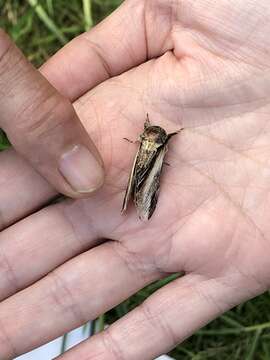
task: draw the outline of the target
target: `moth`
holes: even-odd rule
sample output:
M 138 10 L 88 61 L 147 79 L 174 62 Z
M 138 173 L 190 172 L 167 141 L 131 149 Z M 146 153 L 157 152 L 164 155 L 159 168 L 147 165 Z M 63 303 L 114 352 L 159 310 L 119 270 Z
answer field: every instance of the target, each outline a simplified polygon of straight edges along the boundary
M 163 127 L 151 125 L 147 114 L 147 118 L 144 124 L 144 130 L 140 137 L 139 142 L 140 144 L 132 166 L 122 208 L 122 213 L 126 211 L 129 202 L 132 197 L 140 219 L 145 221 L 150 219 L 154 212 L 157 204 L 160 186 L 160 178 L 165 156 L 168 149 L 168 142 L 173 136 L 179 133 L 182 129 L 172 133 L 167 134 Z

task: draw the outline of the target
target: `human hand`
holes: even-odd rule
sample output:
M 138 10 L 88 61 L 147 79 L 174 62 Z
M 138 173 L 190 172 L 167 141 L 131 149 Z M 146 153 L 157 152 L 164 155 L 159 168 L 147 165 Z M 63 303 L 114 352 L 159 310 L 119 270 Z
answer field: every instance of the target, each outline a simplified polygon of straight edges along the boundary
M 221 1 L 150 1 L 127 1 L 119 10 L 89 33 L 77 38 L 47 63 L 41 70 L 60 92 L 74 100 L 76 109 L 103 157 L 106 171 L 105 187 L 89 200 L 67 201 L 44 209 L 2 232 L 0 253 L 4 255 L 1 264 L 1 296 L 4 300 L 0 307 L 0 345 L 4 360 L 37 346 L 103 313 L 149 283 L 171 273 L 184 271 L 185 275 L 159 290 L 139 307 L 104 331 L 63 355 L 63 359 L 150 359 L 170 349 L 215 317 L 237 304 L 261 293 L 269 288 L 270 263 L 268 254 L 269 242 L 268 199 L 270 176 L 268 165 L 269 152 L 268 137 L 268 95 L 270 84 L 268 69 L 270 41 L 267 37 L 270 7 L 267 2 Z M 147 111 L 152 122 L 172 132 L 182 126 L 186 129 L 171 141 L 168 157 L 171 167 L 164 169 L 159 202 L 155 213 L 148 223 L 139 222 L 134 208 L 124 218 L 120 213 L 124 192 L 136 147 L 123 141 L 122 137 L 135 137 L 141 132 Z M 19 170 L 25 176 L 15 180 L 28 194 L 34 185 L 39 192 L 47 192 L 42 178 L 32 177 L 31 170 L 24 162 Z M 21 161 L 14 153 L 2 154 L 2 159 L 11 158 L 6 167 Z M 57 71 L 61 63 L 62 72 Z
M 58 191 L 73 197 L 83 197 L 102 185 L 103 179 L 102 161 L 96 149 L 78 118 L 69 100 L 60 95 L 36 69 L 32 66 L 4 32 L 0 28 L 0 87 L 1 91 L 0 104 L 0 127 L 4 129 L 8 135 L 9 139 L 17 151 L 30 161 L 34 168 L 40 172 Z M 5 220 L 8 224 L 8 215 L 5 210 Z M 33 197 L 39 197 L 41 194 L 34 194 Z

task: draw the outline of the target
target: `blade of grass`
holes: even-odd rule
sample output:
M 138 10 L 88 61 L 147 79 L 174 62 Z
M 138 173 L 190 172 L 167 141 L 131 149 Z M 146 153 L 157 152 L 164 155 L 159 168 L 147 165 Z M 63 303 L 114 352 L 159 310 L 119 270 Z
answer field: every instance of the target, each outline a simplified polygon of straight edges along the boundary
M 103 313 L 102 316 L 101 314 L 97 320 L 96 318 L 95 325 L 95 329 L 94 333 L 96 334 L 102 331 L 103 329 L 104 331 L 105 323 L 105 316 Z
M 92 5 L 91 0 L 82 0 L 83 4 L 84 19 L 85 31 L 87 31 L 93 26 L 92 9 Z
M 27 12 L 28 13 L 21 17 L 20 17 L 16 25 L 12 27 L 11 31 L 10 32 L 12 37 L 15 42 L 17 41 L 23 36 L 28 33 L 32 31 L 33 23 L 33 12 L 31 8 L 31 11 Z
M 91 322 L 90 320 L 89 323 L 88 321 L 85 325 L 84 323 L 83 329 L 82 332 L 83 330 L 83 334 L 84 336 L 87 332 L 88 335 L 91 330 L 91 325 L 92 327 Z
M 33 39 L 32 44 L 35 45 L 39 45 L 52 43 L 56 38 L 57 37 L 53 34 L 51 34 L 47 36 L 46 37 Z M 80 31 L 80 27 L 78 26 L 73 26 L 71 27 L 62 29 L 63 33 L 69 34 L 73 34 L 75 35 L 79 33 Z
M 233 327 L 239 328 L 243 328 L 243 325 L 242 325 L 235 320 L 230 317 L 226 315 L 222 315 L 221 318 L 223 321 L 229 325 L 231 325 Z
M 97 319 L 91 321 L 91 325 L 89 329 L 89 337 L 93 336 L 95 333 L 96 323 Z
M 270 353 L 268 344 L 265 342 L 262 343 L 263 352 L 264 352 L 263 356 L 263 360 L 270 359 Z
M 118 318 L 120 318 L 127 314 L 128 312 L 128 307 L 126 302 L 124 302 L 120 304 L 115 308 Z
M 4 145 L 0 144 L 0 151 L 1 151 L 5 150 L 9 148 L 9 146 Z
M 260 324 L 246 327 L 232 328 L 227 328 L 212 330 L 201 330 L 197 332 L 197 334 L 208 335 L 230 335 L 244 333 L 262 330 L 270 328 L 270 322 Z
M 10 144 L 4 132 L 0 129 L 0 151 L 4 150 L 10 147 Z
M 189 350 L 184 348 L 184 347 L 179 346 L 178 348 L 179 352 L 180 352 L 186 355 L 190 358 L 193 359 L 195 355 L 194 352 L 190 351 Z
M 262 330 L 263 329 L 260 329 L 256 331 L 254 336 L 249 350 L 247 355 L 245 359 L 247 360 L 251 360 L 255 359 L 255 355 L 256 349 L 257 348 L 260 337 Z
M 67 345 L 68 333 L 67 333 L 65 334 L 64 335 L 62 340 L 61 349 L 61 354 L 63 354 L 67 349 Z
M 68 40 L 62 32 L 56 25 L 53 21 L 48 15 L 44 9 L 38 2 L 38 0 L 27 0 L 29 4 L 33 7 L 37 15 L 43 23 L 56 37 L 62 45 L 66 44 L 68 41 Z
M 48 12 L 52 17 L 54 15 L 53 0 L 47 0 L 47 4 Z

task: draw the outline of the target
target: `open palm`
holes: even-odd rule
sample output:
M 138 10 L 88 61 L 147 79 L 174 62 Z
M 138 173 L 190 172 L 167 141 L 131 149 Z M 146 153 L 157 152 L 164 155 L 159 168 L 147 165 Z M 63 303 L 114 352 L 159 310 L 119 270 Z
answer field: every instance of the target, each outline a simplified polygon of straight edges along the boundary
M 269 102 L 270 78 L 268 70 L 270 55 L 269 23 L 270 7 L 267 2 L 239 1 L 233 4 L 229 1 L 195 1 L 132 0 L 126 2 L 110 17 L 90 32 L 76 39 L 52 58 L 42 69 L 43 74 L 64 94 L 74 100 L 75 108 L 103 157 L 106 171 L 105 186 L 89 199 L 63 202 L 43 209 L 3 231 L 1 235 L 1 253 L 0 294 L 3 301 L 0 306 L 0 343 L 5 360 L 49 340 L 81 324 L 116 305 L 149 283 L 173 273 L 185 271 L 185 275 L 161 289 L 131 313 L 104 331 L 64 355 L 63 359 L 151 359 L 173 347 L 200 327 L 231 307 L 266 290 L 270 284 L 270 262 L 268 254 L 270 230 L 268 221 L 270 172 L 269 167 Z M 148 223 L 140 222 L 132 205 L 125 217 L 120 214 L 125 188 L 137 145 L 124 142 L 123 136 L 136 140 L 143 127 L 147 112 L 153 124 L 163 126 L 169 133 L 184 126 L 184 131 L 170 141 L 167 159 L 171 166 L 164 169 L 161 184 L 161 191 L 156 211 Z M 13 180 L 23 191 L 22 199 L 6 218 L 5 225 L 34 210 L 54 195 L 53 190 L 13 152 L 0 155 L 8 160 L 5 170 L 14 168 L 22 175 Z

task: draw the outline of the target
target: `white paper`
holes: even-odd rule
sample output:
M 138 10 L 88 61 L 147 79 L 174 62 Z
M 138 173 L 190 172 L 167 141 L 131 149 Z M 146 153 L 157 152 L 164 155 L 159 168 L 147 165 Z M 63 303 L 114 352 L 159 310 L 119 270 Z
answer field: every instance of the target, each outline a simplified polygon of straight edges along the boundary
M 13 360 L 51 360 L 60 355 L 61 351 L 62 341 L 63 343 L 63 337 L 59 337 L 59 338 L 28 353 L 20 356 Z M 88 328 L 81 327 L 70 332 L 67 337 L 66 346 L 66 350 L 76 345 L 89 337 L 89 326 L 88 324 Z M 173 360 L 172 358 L 166 355 L 162 355 L 155 360 Z

